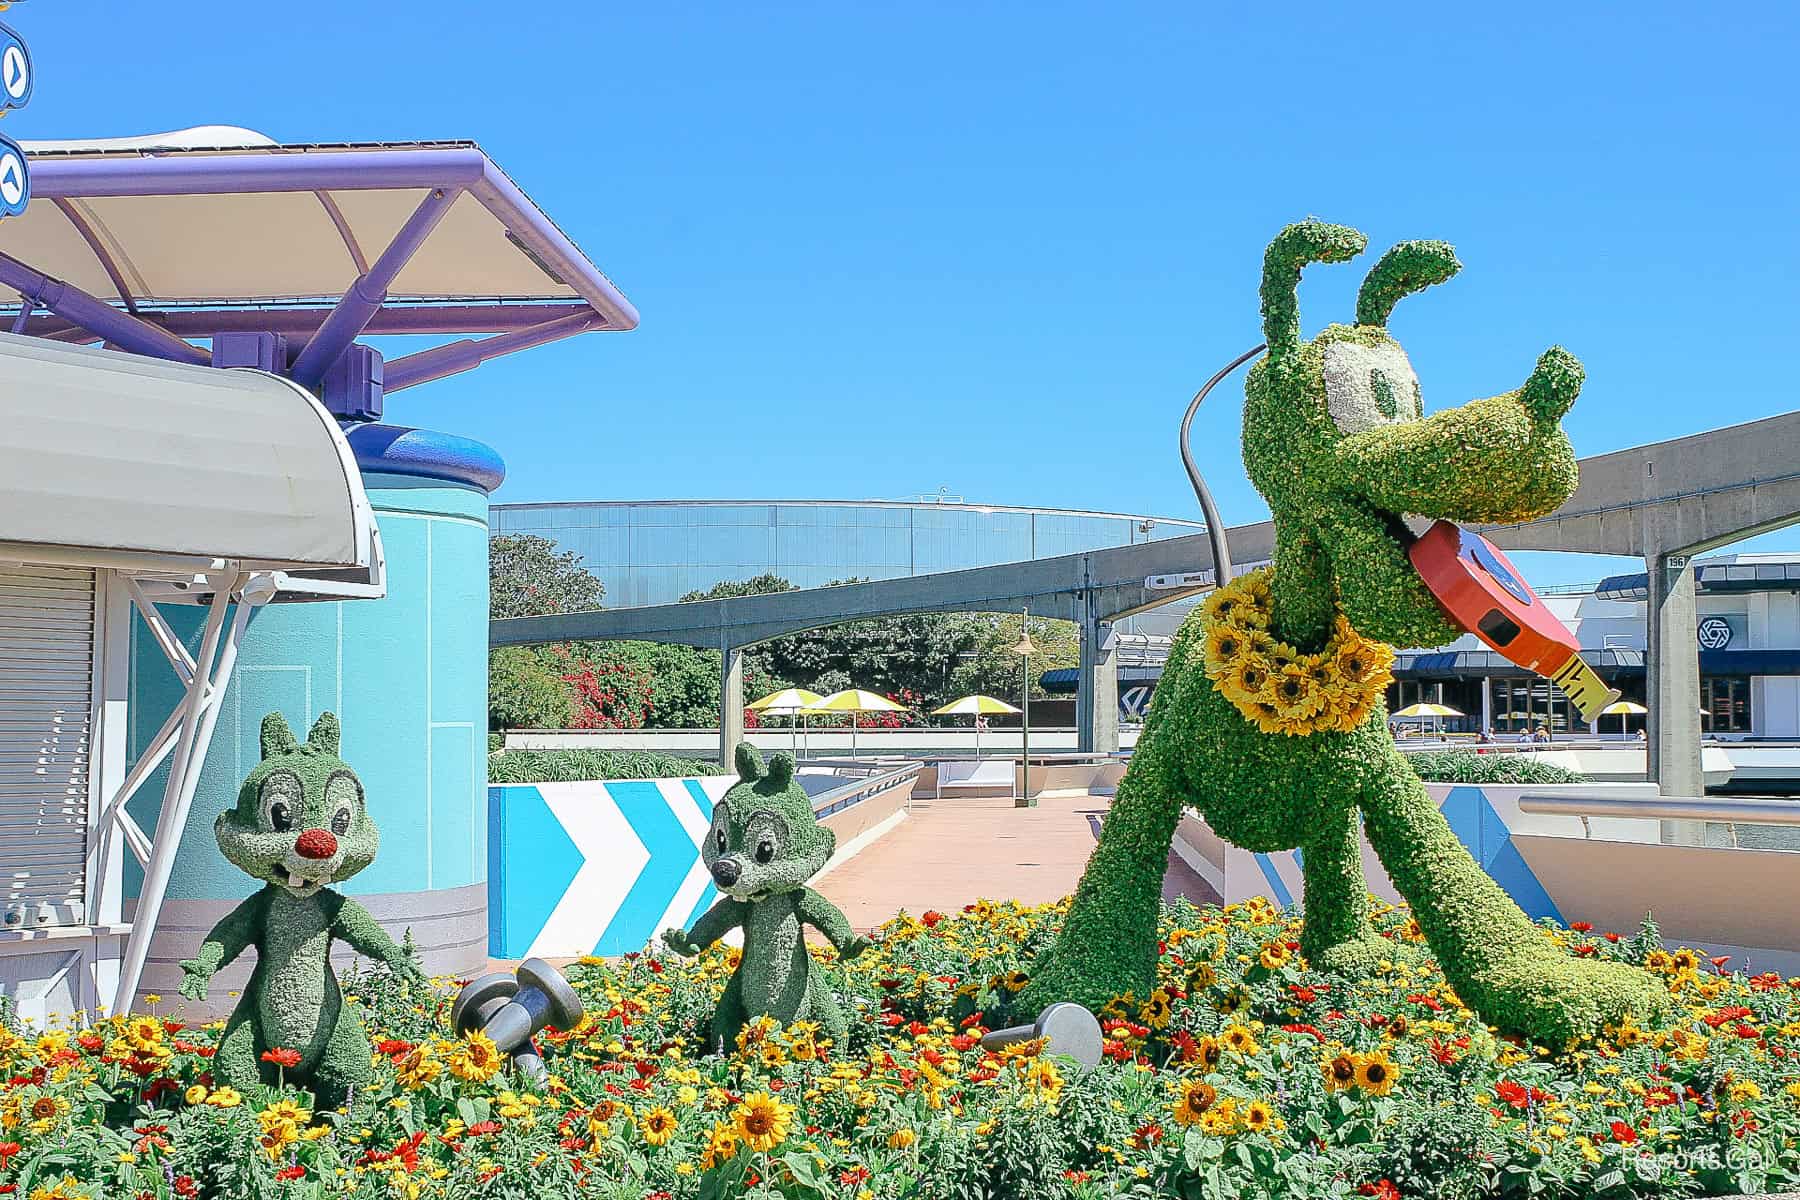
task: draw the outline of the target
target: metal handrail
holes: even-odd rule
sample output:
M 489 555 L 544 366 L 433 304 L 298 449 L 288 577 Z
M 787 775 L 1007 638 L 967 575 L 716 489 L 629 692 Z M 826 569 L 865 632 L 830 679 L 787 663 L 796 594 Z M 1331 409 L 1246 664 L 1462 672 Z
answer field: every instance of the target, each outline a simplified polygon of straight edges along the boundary
M 914 763 L 871 778 L 855 780 L 812 799 L 815 818 L 822 818 L 844 810 L 883 791 L 888 790 L 910 777 L 916 776 L 923 768 L 924 763 Z
M 1699 798 L 1647 798 L 1643 799 L 1532 795 L 1523 793 L 1518 801 L 1519 811 L 1533 815 L 1564 815 L 1568 816 L 1698 821 L 1788 826 L 1800 826 L 1800 801 L 1748 799 L 1740 800 L 1718 800 Z

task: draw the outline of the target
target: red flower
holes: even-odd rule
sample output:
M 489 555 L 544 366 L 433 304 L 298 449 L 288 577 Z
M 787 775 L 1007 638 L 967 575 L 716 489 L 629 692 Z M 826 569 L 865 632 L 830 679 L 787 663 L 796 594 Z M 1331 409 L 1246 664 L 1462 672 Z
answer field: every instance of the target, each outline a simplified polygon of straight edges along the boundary
M 501 1131 L 503 1126 L 500 1122 L 493 1120 L 484 1120 L 469 1126 L 466 1132 L 472 1136 L 479 1136 L 495 1134 Z
M 275 1176 L 278 1181 L 286 1182 L 305 1178 L 306 1168 L 300 1165 L 290 1165 L 277 1171 Z
M 20 1143 L 12 1141 L 0 1142 L 0 1167 L 4 1167 L 10 1158 L 21 1152 L 22 1148 Z
M 927 910 L 920 919 L 928 928 L 933 927 L 944 919 L 943 914 L 939 913 L 934 910 Z
M 1365 1196 L 1374 1197 L 1378 1200 L 1402 1200 L 1402 1192 L 1390 1179 L 1384 1178 L 1376 1182 L 1366 1182 L 1359 1186 L 1359 1193 Z
M 1631 1126 L 1622 1121 L 1615 1120 L 1611 1123 L 1610 1130 L 1613 1138 L 1623 1145 L 1630 1145 L 1635 1143 L 1638 1137 L 1636 1130 Z
M 292 1069 L 300 1064 L 302 1056 L 298 1050 L 284 1047 L 274 1047 L 261 1054 L 261 1060 L 286 1069 Z
M 1593 926 L 1590 922 L 1582 921 L 1576 921 L 1570 923 L 1569 927 L 1572 931 L 1585 934 L 1592 931 Z
M 198 1195 L 199 1189 L 194 1179 L 190 1176 L 184 1174 L 175 1176 L 173 1186 L 176 1193 L 185 1198 L 191 1198 Z
M 1525 1109 L 1530 1101 L 1530 1091 L 1515 1081 L 1502 1080 L 1495 1085 L 1495 1092 L 1498 1099 L 1516 1109 Z
M 847 1187 L 858 1185 L 870 1178 L 872 1172 L 865 1166 L 859 1165 L 853 1168 L 841 1171 L 838 1177 L 841 1185 Z

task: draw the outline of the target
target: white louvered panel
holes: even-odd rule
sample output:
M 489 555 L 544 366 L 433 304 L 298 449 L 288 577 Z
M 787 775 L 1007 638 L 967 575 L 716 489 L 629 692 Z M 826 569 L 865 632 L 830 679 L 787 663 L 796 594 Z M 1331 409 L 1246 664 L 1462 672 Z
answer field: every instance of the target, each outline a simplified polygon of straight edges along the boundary
M 89 778 L 95 633 L 95 574 L 87 569 L 25 566 L 0 568 L 0 921 L 10 928 L 82 923 L 86 888 L 85 865 L 88 847 Z

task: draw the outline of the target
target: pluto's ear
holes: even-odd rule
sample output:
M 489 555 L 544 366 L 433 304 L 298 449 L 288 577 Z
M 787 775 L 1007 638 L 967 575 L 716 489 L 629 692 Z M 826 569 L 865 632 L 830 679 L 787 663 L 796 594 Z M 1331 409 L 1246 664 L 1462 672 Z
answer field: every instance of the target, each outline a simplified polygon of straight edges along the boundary
M 735 753 L 735 763 L 741 782 L 753 783 L 762 778 L 764 773 L 764 765 L 760 754 L 752 744 L 746 741 L 738 744 Z
M 282 714 L 278 711 L 266 714 L 261 723 L 260 734 L 260 746 L 262 758 L 268 758 L 293 751 L 297 746 L 296 739 Z
M 1384 326 L 1398 300 L 1450 279 L 1462 268 L 1450 244 L 1440 241 L 1410 241 L 1398 244 L 1385 254 L 1372 269 L 1359 290 L 1356 317 L 1358 325 Z
M 792 781 L 796 765 L 794 757 L 789 753 L 778 753 L 770 760 L 767 778 L 777 787 L 785 790 Z
M 327 711 L 322 713 L 309 733 L 307 741 L 309 745 L 334 756 L 339 752 L 341 736 L 340 722 L 334 713 Z

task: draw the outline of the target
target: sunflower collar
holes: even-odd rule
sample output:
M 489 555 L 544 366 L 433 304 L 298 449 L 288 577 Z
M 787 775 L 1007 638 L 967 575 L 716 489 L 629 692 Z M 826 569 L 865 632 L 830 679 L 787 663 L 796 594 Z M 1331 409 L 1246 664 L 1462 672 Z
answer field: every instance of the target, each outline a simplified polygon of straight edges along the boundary
M 1239 576 L 1213 593 L 1204 606 L 1207 624 L 1203 650 L 1205 673 L 1222 695 L 1262 732 L 1301 736 L 1329 730 L 1348 732 L 1360 725 L 1391 683 L 1392 646 L 1362 637 L 1339 611 L 1328 643 L 1317 653 L 1304 653 L 1270 635 L 1270 567 Z

